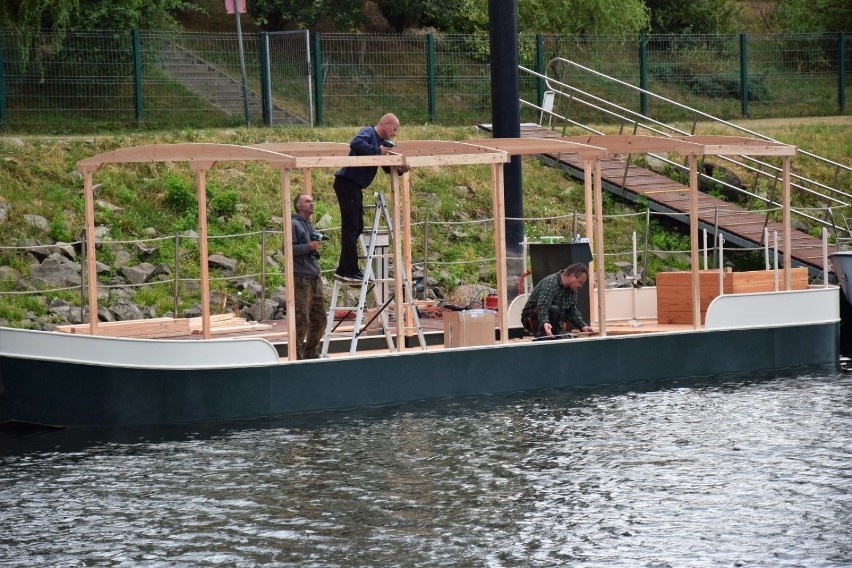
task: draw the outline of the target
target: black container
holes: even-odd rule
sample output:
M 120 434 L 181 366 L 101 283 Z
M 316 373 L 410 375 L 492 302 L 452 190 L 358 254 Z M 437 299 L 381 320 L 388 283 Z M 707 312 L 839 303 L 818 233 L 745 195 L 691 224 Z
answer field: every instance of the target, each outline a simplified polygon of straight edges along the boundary
M 552 244 L 536 243 L 530 243 L 528 247 L 531 263 L 531 278 L 534 286 L 545 277 L 561 270 L 572 264 L 579 262 L 588 263 L 592 261 L 592 253 L 588 242 L 569 242 Z M 578 308 L 587 324 L 590 320 L 590 300 L 589 285 L 584 285 L 578 292 Z

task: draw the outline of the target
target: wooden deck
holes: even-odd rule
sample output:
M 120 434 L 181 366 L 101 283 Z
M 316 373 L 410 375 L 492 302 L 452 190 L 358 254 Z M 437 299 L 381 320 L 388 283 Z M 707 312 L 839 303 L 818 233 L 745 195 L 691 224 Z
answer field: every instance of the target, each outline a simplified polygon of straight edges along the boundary
M 688 224 L 689 196 L 689 187 L 647 169 L 628 164 L 622 159 L 613 158 L 601 160 L 602 182 L 604 188 L 616 195 L 634 202 L 646 198 L 652 211 L 680 214 L 671 216 L 676 220 Z M 754 213 L 742 207 L 701 192 L 698 201 L 700 228 L 706 228 L 709 235 L 715 235 L 716 222 L 727 243 L 743 247 L 763 247 L 764 227 L 768 228 L 772 245 L 772 234 L 777 230 L 779 237 L 779 257 L 783 257 L 783 224 L 779 222 L 766 222 L 766 214 Z M 812 277 L 823 272 L 822 240 L 793 228 L 791 241 L 793 265 L 807 266 Z M 583 162 L 575 155 L 544 155 L 577 179 L 583 180 Z M 560 138 L 558 133 L 545 127 L 524 123 L 521 128 L 521 137 L 550 138 Z M 836 247 L 829 245 L 828 255 L 835 251 Z

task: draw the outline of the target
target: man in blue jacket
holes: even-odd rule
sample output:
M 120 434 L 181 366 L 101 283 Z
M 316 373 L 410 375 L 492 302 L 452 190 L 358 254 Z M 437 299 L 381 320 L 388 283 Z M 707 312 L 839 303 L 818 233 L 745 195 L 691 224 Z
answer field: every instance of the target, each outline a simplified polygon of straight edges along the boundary
M 294 208 L 296 212 L 292 214 L 292 230 L 296 329 L 289 345 L 295 345 L 298 359 L 313 359 L 319 356 L 319 345 L 324 333 L 327 319 L 324 307 L 323 289 L 319 263 L 320 235 L 315 230 L 310 220 L 314 212 L 314 203 L 312 197 L 306 194 L 299 194 L 294 201 Z
M 346 165 L 335 173 L 334 189 L 338 200 L 341 216 L 341 249 L 339 262 L 335 274 L 335 278 L 346 281 L 361 281 L 364 276 L 358 265 L 358 237 L 364 232 L 363 207 L 363 192 L 373 181 L 377 172 L 377 166 L 350 167 Z M 377 125 L 363 127 L 350 141 L 350 156 L 388 155 L 392 144 L 387 144 L 396 134 L 400 126 L 398 118 L 391 113 L 383 115 Z M 398 173 L 402 174 L 409 170 L 407 166 L 398 168 Z

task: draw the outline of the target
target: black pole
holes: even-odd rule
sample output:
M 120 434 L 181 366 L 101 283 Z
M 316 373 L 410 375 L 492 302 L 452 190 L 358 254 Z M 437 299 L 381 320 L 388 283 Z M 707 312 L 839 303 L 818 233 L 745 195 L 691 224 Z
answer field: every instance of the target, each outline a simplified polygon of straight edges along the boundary
M 488 0 L 489 16 L 493 137 L 498 138 L 520 138 L 519 84 L 518 71 L 518 41 L 515 0 Z M 504 194 L 506 217 L 505 229 L 507 253 L 507 293 L 510 300 L 517 296 L 517 284 L 522 270 L 522 243 L 524 235 L 522 191 L 521 186 L 521 159 L 516 155 L 504 168 Z

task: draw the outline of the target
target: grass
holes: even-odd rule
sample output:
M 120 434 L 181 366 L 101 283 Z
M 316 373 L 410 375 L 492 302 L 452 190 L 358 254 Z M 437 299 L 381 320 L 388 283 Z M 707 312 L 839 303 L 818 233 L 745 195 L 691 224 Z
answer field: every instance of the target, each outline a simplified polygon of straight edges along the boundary
M 6 211 L 0 248 L 0 266 L 10 266 L 26 276 L 31 262 L 18 247 L 53 240 L 69 241 L 77 239 L 84 224 L 81 174 L 75 173 L 75 163 L 82 158 L 121 147 L 153 143 L 214 142 L 237 144 L 282 141 L 347 141 L 354 132 L 352 128 L 298 128 L 278 129 L 236 128 L 225 130 L 179 130 L 157 133 L 121 133 L 90 137 L 48 136 L 0 139 L 0 205 Z M 429 273 L 448 294 L 459 283 L 494 283 L 493 248 L 489 168 L 482 165 L 447 168 L 419 168 L 412 173 L 412 207 L 414 262 L 421 264 L 427 255 L 430 263 Z M 174 270 L 175 234 L 197 229 L 194 173 L 182 164 L 141 164 L 105 167 L 96 174 L 96 225 L 108 225 L 110 241 L 144 241 L 160 251 L 149 261 L 134 253 L 129 263 L 162 263 Z M 237 274 L 260 279 L 262 230 L 266 231 L 266 255 L 282 267 L 280 182 L 278 172 L 262 164 L 221 164 L 208 173 L 210 250 L 238 260 Z M 546 235 L 570 236 L 583 231 L 574 218 L 582 219 L 584 209 L 583 188 L 556 169 L 544 166 L 532 157 L 523 161 L 524 217 L 545 219 L 524 224 L 529 240 Z M 809 124 L 771 123 L 760 131 L 783 141 L 811 147 L 814 151 L 850 164 L 852 131 L 844 121 L 828 122 Z M 610 216 L 605 225 L 605 249 L 616 253 L 606 259 L 607 270 L 615 269 L 617 262 L 630 262 L 631 232 L 637 231 L 641 248 L 645 218 L 607 193 L 603 210 Z M 648 258 L 649 275 L 663 268 L 686 268 L 680 252 L 689 248 L 682 234 L 656 222 L 651 225 L 650 249 L 673 251 Z M 29 312 L 42 317 L 51 298 L 60 297 L 79 305 L 79 290 L 69 290 L 36 301 L 37 296 L 4 295 L 0 317 L 15 325 Z M 333 228 L 339 226 L 339 215 L 332 187 L 333 169 L 314 169 L 312 183 L 317 209 L 314 220 Z M 472 129 L 404 124 L 398 138 L 461 140 L 477 135 Z M 161 316 L 173 308 L 171 283 L 133 289 L 133 300 Z M 184 280 L 199 276 L 198 248 L 194 238 L 179 238 L 180 276 Z M 130 244 L 102 245 L 97 259 L 113 268 L 101 277 L 104 284 L 110 283 L 118 275 L 114 263 L 120 249 L 134 251 Z M 338 231 L 325 229 L 331 239 L 322 247 L 321 266 L 326 272 L 334 269 L 339 249 Z M 236 303 L 239 278 L 214 269 L 215 286 Z M 32 213 L 49 220 L 47 231 L 39 230 L 25 220 Z M 281 276 L 268 264 L 267 291 L 282 284 Z M 181 311 L 198 301 L 197 295 L 187 291 L 180 298 Z M 302 172 L 292 172 L 294 190 L 303 186 Z M 15 281 L 0 282 L 0 292 L 14 291 Z M 380 173 L 372 189 L 385 188 L 386 176 Z M 809 174 L 830 177 L 832 172 L 816 169 Z M 112 290 L 106 306 L 118 298 L 118 290 Z M 428 242 L 423 222 L 429 221 Z

